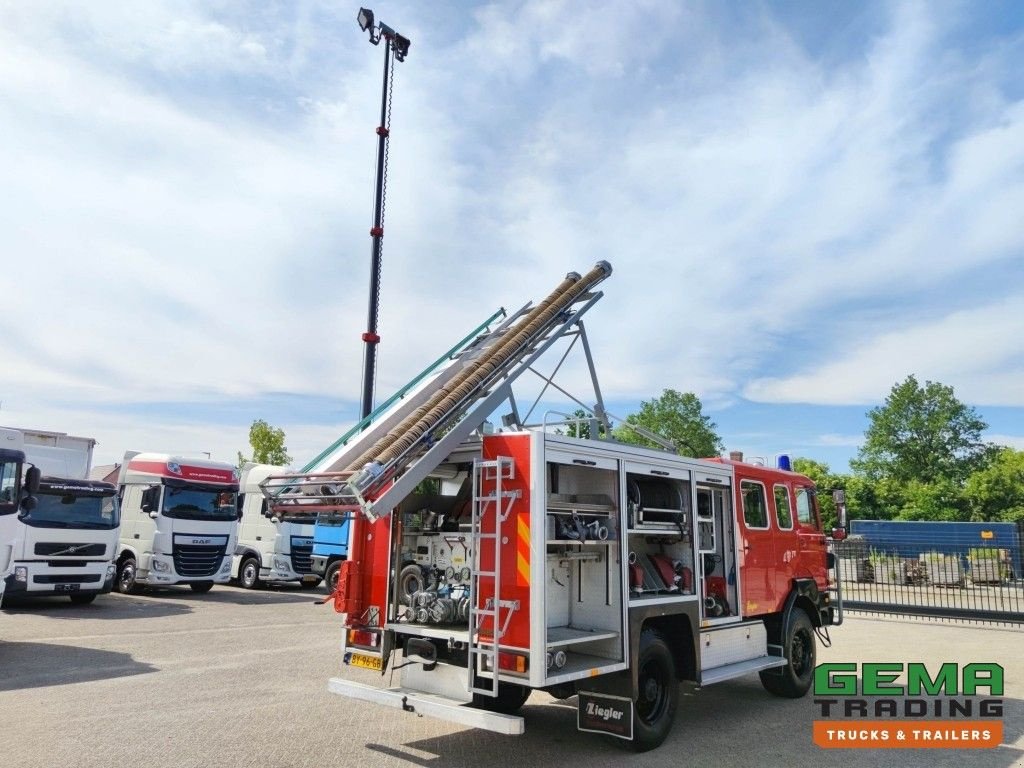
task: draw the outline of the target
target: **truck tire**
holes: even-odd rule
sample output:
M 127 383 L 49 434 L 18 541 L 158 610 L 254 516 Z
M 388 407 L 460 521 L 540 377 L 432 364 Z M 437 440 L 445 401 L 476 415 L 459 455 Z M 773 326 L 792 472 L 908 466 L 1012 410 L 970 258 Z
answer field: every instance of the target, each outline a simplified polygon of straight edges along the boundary
M 136 563 L 135 559 L 131 557 L 127 557 L 118 564 L 115 585 L 116 591 L 123 594 L 129 594 L 137 591 L 136 582 Z
M 212 581 L 202 581 L 200 582 L 190 582 L 189 585 L 193 592 L 203 594 L 208 592 L 213 588 L 214 584 Z
M 786 698 L 799 698 L 804 696 L 812 684 L 816 658 L 816 646 L 813 628 L 810 619 L 803 609 L 794 607 L 783 644 L 784 654 L 787 661 L 786 665 L 777 669 L 765 670 L 759 673 L 763 687 L 774 695 Z
M 660 746 L 666 739 L 671 729 L 678 701 L 679 683 L 676 673 L 674 657 L 665 639 L 657 631 L 645 630 L 641 635 L 637 662 L 638 672 L 638 695 L 634 703 L 633 728 L 634 740 L 627 743 L 633 751 L 644 752 Z
M 72 603 L 78 605 L 84 605 L 92 603 L 96 597 L 96 593 L 91 594 L 73 594 L 69 596 Z
M 531 688 L 509 683 L 500 683 L 498 689 L 498 697 L 492 697 L 482 694 L 474 694 L 473 701 L 473 707 L 493 712 L 510 715 L 514 714 L 520 710 L 532 692 Z
M 326 570 L 323 582 L 326 587 L 328 594 L 332 594 L 337 588 L 341 565 L 341 561 L 335 561 L 330 564 Z
M 260 567 L 258 559 L 251 557 L 246 557 L 241 563 L 239 570 L 239 575 L 238 579 L 240 586 L 246 589 L 254 589 L 262 585 L 259 576 Z

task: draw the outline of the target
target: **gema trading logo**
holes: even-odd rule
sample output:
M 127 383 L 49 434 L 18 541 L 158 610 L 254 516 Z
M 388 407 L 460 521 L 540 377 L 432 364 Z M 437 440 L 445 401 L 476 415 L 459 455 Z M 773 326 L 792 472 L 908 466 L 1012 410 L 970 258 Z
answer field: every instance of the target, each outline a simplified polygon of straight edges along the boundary
M 813 703 L 817 711 L 813 727 L 814 743 L 823 748 L 918 748 L 971 749 L 997 747 L 1003 740 L 1003 716 L 1004 672 L 1000 665 L 992 663 L 943 663 L 933 675 L 924 663 L 829 663 L 818 665 L 815 670 Z M 902 678 L 906 684 L 896 683 Z

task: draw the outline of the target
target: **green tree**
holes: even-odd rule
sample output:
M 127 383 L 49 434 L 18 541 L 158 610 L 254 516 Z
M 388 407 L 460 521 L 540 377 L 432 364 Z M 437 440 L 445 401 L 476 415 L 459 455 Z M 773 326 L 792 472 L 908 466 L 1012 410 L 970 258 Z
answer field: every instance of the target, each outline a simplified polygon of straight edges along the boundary
M 941 480 L 963 482 L 971 472 L 983 466 L 992 453 L 994 447 L 983 442 L 980 435 L 988 426 L 972 408 L 961 403 L 954 395 L 953 388 L 927 380 L 922 388 L 911 374 L 904 382 L 894 385 L 884 404 L 869 411 L 870 424 L 865 433 L 865 442 L 851 467 L 874 481 L 887 479 L 902 483 L 919 482 L 928 484 Z
M 293 458 L 287 453 L 287 448 L 284 443 L 286 433 L 281 429 L 272 427 L 263 419 L 253 421 L 249 433 L 249 442 L 253 452 L 251 461 L 264 464 L 281 465 L 288 465 Z M 239 466 L 249 461 L 240 451 L 238 457 Z
M 899 490 L 902 504 L 896 515 L 897 520 L 963 521 L 968 518 L 962 485 L 948 478 L 940 478 L 931 482 L 924 482 L 916 480 L 909 481 Z
M 672 389 L 666 389 L 659 398 L 649 401 L 642 401 L 639 411 L 626 417 L 625 422 L 612 431 L 615 438 L 624 442 L 649 447 L 661 447 L 630 427 L 639 426 L 674 442 L 680 452 L 695 457 L 711 457 L 721 455 L 723 448 L 722 441 L 716 431 L 716 424 L 707 416 L 703 414 L 701 401 L 693 393 L 680 393 Z
M 987 522 L 1002 521 L 1014 522 L 1024 520 L 1024 452 L 1004 447 L 994 457 L 990 464 L 972 474 L 966 482 L 964 493 L 972 520 Z
M 565 426 L 564 431 L 560 428 L 555 430 L 557 434 L 564 434 L 570 437 L 586 439 L 590 439 L 591 435 L 591 425 L 589 419 L 593 418 L 591 413 L 581 408 L 576 408 L 572 414 L 572 418 L 577 420 L 570 423 Z M 598 429 L 600 438 L 604 438 L 605 434 L 605 429 L 604 424 L 599 422 Z

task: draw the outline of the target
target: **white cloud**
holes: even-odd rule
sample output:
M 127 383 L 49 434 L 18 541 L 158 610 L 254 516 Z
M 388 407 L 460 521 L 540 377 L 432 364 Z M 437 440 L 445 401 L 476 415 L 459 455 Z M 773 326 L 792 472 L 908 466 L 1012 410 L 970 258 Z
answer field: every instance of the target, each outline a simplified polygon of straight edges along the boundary
M 747 10 L 740 25 L 724 20 L 716 9 L 641 3 L 600 6 L 562 1 L 480 5 L 455 32 L 415 3 L 388 9 L 388 19 L 409 19 L 413 53 L 396 73 L 383 282 L 378 392 L 387 394 L 496 308 L 541 298 L 569 269 L 582 270 L 604 257 L 616 268 L 602 302 L 586 320 L 606 397 L 622 402 L 674 387 L 720 405 L 742 395 L 769 402 L 874 403 L 909 372 L 954 385 L 972 403 L 1021 405 L 1020 280 L 1006 269 L 1024 250 L 1024 105 L 1000 90 L 998 76 L 1019 69 L 1019 44 L 993 45 L 973 60 L 950 43 L 958 22 L 923 5 L 899 6 L 881 34 L 849 60 L 826 64 L 804 51 L 779 18 Z M 0 325 L 4 409 L 26 414 L 26 425 L 71 431 L 48 416 L 58 414 L 95 433 L 56 402 L 104 423 L 96 403 L 216 402 L 277 392 L 357 397 L 361 363 L 380 58 L 334 6 L 316 3 L 270 5 L 250 19 L 200 3 L 76 4 L 39 2 L 0 9 L 1 243 L 9 291 Z M 149 426 L 169 444 L 217 444 L 220 427 L 167 420 Z M 110 441 L 127 447 L 140 436 L 128 418 L 111 422 Z M 977 276 L 987 269 L 1007 276 L 979 296 Z M 575 361 L 568 372 L 579 383 L 585 368 Z
M 762 378 L 752 381 L 744 390 L 744 396 L 756 401 L 828 404 L 869 403 L 877 401 L 911 371 L 920 379 L 938 381 L 954 387 L 959 398 L 972 403 L 1024 405 L 1024 367 L 1021 363 L 1019 341 L 1024 335 L 1023 294 L 976 309 L 953 312 L 935 321 L 918 324 L 854 342 L 852 338 L 842 359 L 815 367 L 813 371 L 780 378 Z

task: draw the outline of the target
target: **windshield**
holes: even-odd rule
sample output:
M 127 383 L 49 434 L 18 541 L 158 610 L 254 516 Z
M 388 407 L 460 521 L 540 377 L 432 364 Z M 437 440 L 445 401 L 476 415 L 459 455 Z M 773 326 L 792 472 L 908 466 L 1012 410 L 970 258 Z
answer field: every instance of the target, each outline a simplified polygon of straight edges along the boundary
M 163 497 L 163 514 L 170 518 L 201 520 L 233 520 L 237 519 L 236 492 L 210 489 L 209 487 L 184 484 L 179 486 L 165 485 Z
M 94 494 L 50 493 L 41 491 L 37 496 L 37 505 L 23 519 L 26 524 L 39 527 L 93 529 L 113 529 L 119 526 L 120 516 L 117 498 L 112 495 L 102 496 Z

